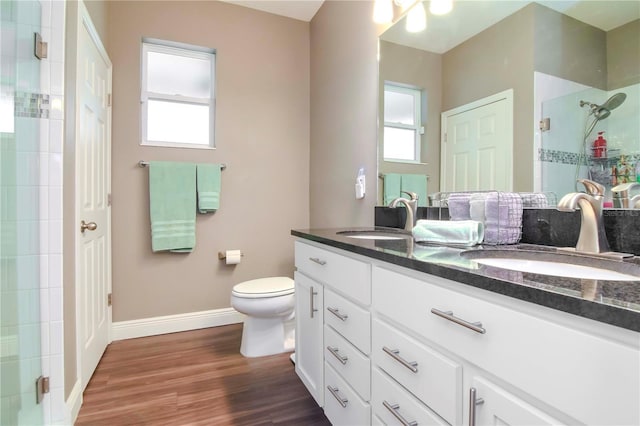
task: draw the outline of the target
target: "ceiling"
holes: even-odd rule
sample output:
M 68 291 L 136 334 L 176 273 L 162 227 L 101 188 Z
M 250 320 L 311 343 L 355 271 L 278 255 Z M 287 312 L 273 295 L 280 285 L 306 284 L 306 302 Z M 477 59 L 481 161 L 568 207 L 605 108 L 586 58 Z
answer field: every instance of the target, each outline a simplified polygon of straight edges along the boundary
M 382 35 L 382 39 L 395 43 L 437 53 L 443 53 L 498 22 L 532 2 L 528 0 L 455 0 L 453 11 L 445 16 L 435 16 L 427 13 L 428 26 L 425 31 L 418 33 L 409 33 L 405 31 L 403 24 L 395 25 L 388 30 Z M 606 31 L 640 18 L 640 0 L 539 0 L 536 2 L 545 6 Z M 425 7 L 428 11 L 428 3 Z
M 235 4 L 241 6 L 250 8 L 299 20 L 309 22 L 320 8 L 324 0 L 236 0 L 219 0 L 229 3 Z

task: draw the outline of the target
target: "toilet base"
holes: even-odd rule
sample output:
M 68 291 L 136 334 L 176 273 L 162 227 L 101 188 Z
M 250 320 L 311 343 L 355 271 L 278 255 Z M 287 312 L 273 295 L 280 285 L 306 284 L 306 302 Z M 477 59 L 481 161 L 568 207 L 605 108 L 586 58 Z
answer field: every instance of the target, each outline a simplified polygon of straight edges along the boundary
M 258 357 L 272 355 L 287 352 L 292 352 L 295 348 L 295 321 L 293 318 L 283 321 L 283 318 L 259 318 L 246 316 L 243 325 L 242 339 L 241 343 L 240 352 L 244 357 Z

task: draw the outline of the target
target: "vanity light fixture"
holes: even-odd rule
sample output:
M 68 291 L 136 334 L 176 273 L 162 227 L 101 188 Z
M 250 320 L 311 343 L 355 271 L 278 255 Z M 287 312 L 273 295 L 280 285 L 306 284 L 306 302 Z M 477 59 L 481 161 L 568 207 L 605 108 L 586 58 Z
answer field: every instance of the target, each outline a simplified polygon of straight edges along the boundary
M 406 31 L 413 33 L 422 31 L 426 28 L 427 24 L 426 19 L 426 13 L 422 2 L 417 2 L 409 11 L 406 20 Z
M 452 11 L 453 5 L 453 0 L 430 0 L 430 12 L 434 15 L 443 15 L 448 13 Z
M 393 9 L 392 0 L 375 0 L 374 6 L 373 17 L 374 22 L 379 24 L 383 24 L 392 22 L 393 18 Z

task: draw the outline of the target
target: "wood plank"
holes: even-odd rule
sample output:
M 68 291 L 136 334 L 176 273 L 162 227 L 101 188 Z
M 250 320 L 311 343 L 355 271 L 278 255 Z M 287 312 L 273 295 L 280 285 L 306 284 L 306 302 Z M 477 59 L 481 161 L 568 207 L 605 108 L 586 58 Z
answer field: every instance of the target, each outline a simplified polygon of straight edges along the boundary
M 314 425 L 323 426 L 331 425 L 295 373 L 288 353 L 258 358 L 244 358 L 239 352 L 242 324 L 225 326 L 114 342 L 108 347 L 83 395 L 83 403 L 75 425 L 152 425 L 156 426 L 191 425 Z

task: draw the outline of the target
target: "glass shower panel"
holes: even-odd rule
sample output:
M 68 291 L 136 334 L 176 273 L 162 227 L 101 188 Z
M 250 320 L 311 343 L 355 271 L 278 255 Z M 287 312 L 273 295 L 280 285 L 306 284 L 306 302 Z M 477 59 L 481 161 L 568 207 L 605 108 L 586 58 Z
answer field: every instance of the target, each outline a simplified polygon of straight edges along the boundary
M 0 5 L 0 96 L 0 344 L 0 425 L 39 425 L 43 423 L 43 408 L 36 403 L 36 381 L 42 370 L 40 310 L 40 182 L 40 118 L 47 118 L 42 105 L 48 101 L 48 97 L 40 93 L 40 63 L 33 55 L 34 33 L 41 31 L 41 6 L 39 1 L 1 0 Z

